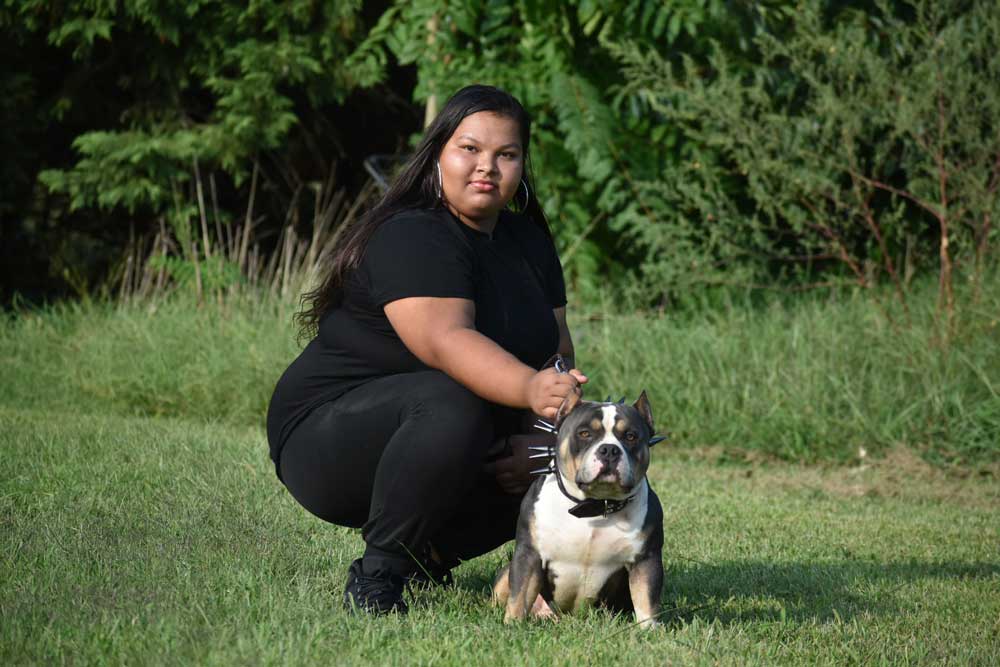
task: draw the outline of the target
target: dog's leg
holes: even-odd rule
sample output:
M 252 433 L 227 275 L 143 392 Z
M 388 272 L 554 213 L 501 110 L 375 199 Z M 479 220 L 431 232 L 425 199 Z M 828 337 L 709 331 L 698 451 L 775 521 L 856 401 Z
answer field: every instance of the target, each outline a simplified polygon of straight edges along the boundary
M 510 562 L 499 570 L 494 580 L 492 591 L 491 599 L 493 606 L 506 606 L 508 600 L 510 596 L 510 578 L 509 580 Z M 540 593 L 536 598 L 534 603 L 530 611 L 531 616 L 538 618 L 555 618 L 555 614 Z
M 510 567 L 510 563 L 506 563 L 498 572 L 494 580 L 492 590 L 492 602 L 494 606 L 505 606 L 510 596 L 510 582 L 509 577 Z
M 537 599 L 542 589 L 544 575 L 541 558 L 537 552 L 531 547 L 519 542 L 516 546 L 514 556 L 509 567 L 509 596 L 507 600 L 505 616 L 505 623 L 526 618 L 532 610 Z
M 648 553 L 645 557 L 633 564 L 629 571 L 629 587 L 637 622 L 644 627 L 655 627 L 661 625 L 657 618 L 660 612 L 660 603 L 663 580 L 662 556 L 659 549 Z

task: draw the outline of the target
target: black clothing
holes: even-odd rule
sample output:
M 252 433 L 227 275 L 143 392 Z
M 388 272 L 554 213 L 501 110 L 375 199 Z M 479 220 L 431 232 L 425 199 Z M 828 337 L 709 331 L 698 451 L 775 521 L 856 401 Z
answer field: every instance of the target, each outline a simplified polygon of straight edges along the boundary
M 382 309 L 390 301 L 413 296 L 454 297 L 473 299 L 476 309 L 475 328 L 528 365 L 538 369 L 558 348 L 559 331 L 551 309 L 565 305 L 566 299 L 561 267 L 551 239 L 543 229 L 524 216 L 502 211 L 492 237 L 468 227 L 443 208 L 402 212 L 382 223 L 369 241 L 362 262 L 345 283 L 343 303 L 322 319 L 317 337 L 311 341 L 278 382 L 269 407 L 267 429 L 271 457 L 280 471 L 280 453 L 291 432 L 312 410 L 375 378 L 428 369 L 402 344 Z
M 396 374 L 373 380 L 312 411 L 293 431 L 280 456 L 281 477 L 296 500 L 317 517 L 342 526 L 360 527 L 367 546 L 364 556 L 365 572 L 406 575 L 415 567 L 412 555 L 423 559 L 428 542 L 451 564 L 488 552 L 514 538 L 521 497 L 503 493 L 493 477 L 482 472 L 484 457 L 496 436 L 512 432 L 516 427 L 491 405 L 438 370 Z
M 407 211 L 388 219 L 373 233 L 359 267 L 345 281 L 342 303 L 320 321 L 319 332 L 279 380 L 269 406 L 267 428 L 271 454 L 280 477 L 297 501 L 318 517 L 340 525 L 360 527 L 367 546 L 363 560 L 364 574 L 412 574 L 415 558 L 424 560 L 429 544 L 451 564 L 480 555 L 513 538 L 521 498 L 504 493 L 493 478 L 481 471 L 493 439 L 516 431 L 514 410 L 486 402 L 440 371 L 428 368 L 406 348 L 385 316 L 383 306 L 397 299 L 420 296 L 465 298 L 475 302 L 475 328 L 528 365 L 538 369 L 558 350 L 559 332 L 552 310 L 567 303 L 559 258 L 547 233 L 527 218 L 504 211 L 491 237 L 466 226 L 444 209 Z

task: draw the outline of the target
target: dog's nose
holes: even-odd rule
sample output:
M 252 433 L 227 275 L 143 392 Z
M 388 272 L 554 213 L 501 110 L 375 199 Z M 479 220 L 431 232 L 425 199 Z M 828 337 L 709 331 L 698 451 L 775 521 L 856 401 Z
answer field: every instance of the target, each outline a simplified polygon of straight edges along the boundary
M 621 449 L 617 445 L 605 443 L 601 445 L 597 453 L 599 459 L 613 464 L 619 460 L 621 456 Z

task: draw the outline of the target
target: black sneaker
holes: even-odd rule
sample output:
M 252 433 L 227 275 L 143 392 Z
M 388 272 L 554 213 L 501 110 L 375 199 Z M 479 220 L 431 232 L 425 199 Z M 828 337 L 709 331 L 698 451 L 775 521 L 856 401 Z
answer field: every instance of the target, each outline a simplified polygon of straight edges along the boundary
M 394 574 L 380 574 L 376 576 L 366 575 L 363 570 L 361 558 L 352 562 L 349 569 L 347 582 L 344 593 L 344 607 L 350 611 L 359 610 L 375 616 L 396 612 L 404 615 L 407 611 L 407 606 L 402 597 L 406 580 L 401 576 Z

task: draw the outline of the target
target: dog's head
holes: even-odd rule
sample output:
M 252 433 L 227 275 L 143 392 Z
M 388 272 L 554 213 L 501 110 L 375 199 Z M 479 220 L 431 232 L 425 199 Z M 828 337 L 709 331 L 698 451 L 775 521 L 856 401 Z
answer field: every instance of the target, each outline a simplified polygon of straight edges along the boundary
M 574 393 L 559 408 L 555 421 L 557 429 L 556 467 L 565 480 L 575 485 L 586 498 L 609 500 L 625 499 L 644 478 L 650 461 L 650 441 L 654 433 L 652 412 L 644 390 L 634 404 L 583 401 Z

